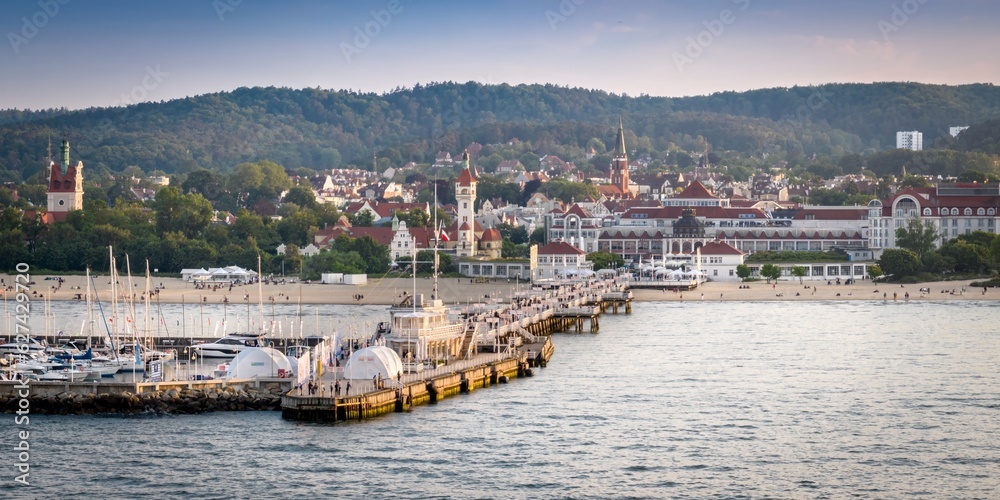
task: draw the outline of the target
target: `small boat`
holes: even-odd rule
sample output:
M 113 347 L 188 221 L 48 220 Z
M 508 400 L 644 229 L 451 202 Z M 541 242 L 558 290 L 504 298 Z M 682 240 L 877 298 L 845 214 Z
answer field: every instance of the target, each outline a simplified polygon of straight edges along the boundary
M 245 349 L 255 347 L 264 347 L 267 343 L 263 335 L 251 334 L 230 334 L 214 342 L 196 345 L 192 347 L 202 358 L 233 358 L 240 352 Z
M 12 342 L 0 345 L 0 355 L 7 354 L 24 354 L 29 355 L 35 353 L 44 353 L 48 346 L 44 339 L 31 338 L 26 342 Z
M 43 381 L 55 381 L 78 382 L 82 381 L 87 378 L 89 372 L 76 369 L 65 369 L 61 370 L 49 370 L 42 374 L 38 375 L 38 380 Z

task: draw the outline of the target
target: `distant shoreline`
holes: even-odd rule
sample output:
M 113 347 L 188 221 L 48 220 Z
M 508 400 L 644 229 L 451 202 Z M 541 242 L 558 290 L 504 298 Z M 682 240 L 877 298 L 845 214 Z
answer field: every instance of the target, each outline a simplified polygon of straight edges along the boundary
M 1000 300 L 1000 289 L 990 288 L 984 295 L 981 288 L 971 288 L 968 281 L 947 281 L 904 285 L 863 281 L 849 285 L 828 284 L 824 281 L 809 281 L 787 280 L 772 284 L 761 282 L 708 282 L 693 290 L 678 292 L 653 289 L 633 289 L 635 302 L 708 300 L 723 301 L 776 301 L 799 300 L 827 301 L 834 300 L 891 300 L 904 301 L 908 292 L 909 300 L 938 301 L 969 300 Z M 163 284 L 163 289 L 152 299 L 161 303 L 193 303 L 220 304 L 228 297 L 229 304 L 262 303 L 318 305 L 388 305 L 397 303 L 414 290 L 413 278 L 393 278 L 370 281 L 364 286 L 293 283 L 261 285 L 262 297 L 258 298 L 258 284 L 227 287 L 215 291 L 194 289 L 194 285 L 179 278 L 157 278 L 150 279 L 155 287 Z M 440 278 L 438 296 L 448 304 L 472 302 L 508 297 L 513 292 L 526 289 L 528 285 L 499 280 L 489 283 L 472 283 L 469 278 Z M 86 276 L 67 275 L 60 288 L 49 295 L 52 301 L 81 301 L 75 297 L 86 292 Z M 31 296 L 33 301 L 40 301 L 57 282 L 42 275 L 33 275 L 30 290 L 39 294 Z M 111 300 L 108 275 L 95 275 L 98 297 L 104 302 Z M 416 293 L 430 296 L 433 292 L 433 279 L 416 278 Z M 144 289 L 144 278 L 133 277 L 133 288 L 137 300 Z M 12 286 L 13 276 L 0 273 L 5 288 Z M 15 293 L 8 289 L 4 294 L 9 302 L 15 299 Z M 921 288 L 930 289 L 930 293 L 920 293 Z

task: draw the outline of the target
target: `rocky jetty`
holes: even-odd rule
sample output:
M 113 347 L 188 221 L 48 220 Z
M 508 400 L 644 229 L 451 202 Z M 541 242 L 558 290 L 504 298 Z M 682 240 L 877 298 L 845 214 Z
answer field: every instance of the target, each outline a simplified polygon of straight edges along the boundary
M 148 413 L 171 414 L 190 414 L 223 411 L 279 410 L 283 390 L 279 388 L 267 389 L 245 389 L 230 387 L 215 387 L 199 389 L 177 388 L 137 394 L 127 392 L 119 394 L 79 394 L 66 392 L 48 396 L 33 396 L 29 398 L 31 414 L 133 414 Z M 14 413 L 18 408 L 20 399 L 15 395 L 0 396 L 0 407 L 6 413 Z

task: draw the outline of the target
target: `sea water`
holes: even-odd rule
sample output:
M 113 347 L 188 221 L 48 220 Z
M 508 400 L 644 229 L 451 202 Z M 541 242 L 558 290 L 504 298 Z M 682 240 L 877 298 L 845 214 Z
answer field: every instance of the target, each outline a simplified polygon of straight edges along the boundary
M 0 415 L 1 456 L 5 472 L 0 497 L 195 498 L 284 498 L 330 496 L 357 498 L 607 498 L 630 497 L 676 498 L 737 497 L 820 498 L 995 498 L 1000 480 L 1000 342 L 996 333 L 1000 310 L 991 302 L 691 302 L 635 303 L 632 315 L 604 316 L 599 334 L 555 334 L 555 356 L 535 376 L 361 423 L 316 424 L 282 420 L 278 412 L 217 413 L 179 416 L 32 416 L 28 426 L 14 426 L 14 415 Z M 30 488 L 13 483 L 16 431 L 30 429 L 31 463 Z

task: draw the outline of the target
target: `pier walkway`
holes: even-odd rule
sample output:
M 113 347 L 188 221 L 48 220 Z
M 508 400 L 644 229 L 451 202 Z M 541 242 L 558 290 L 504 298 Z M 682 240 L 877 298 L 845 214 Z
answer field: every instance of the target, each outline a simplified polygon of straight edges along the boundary
M 294 388 L 282 397 L 281 405 L 283 418 L 330 422 L 367 419 L 393 412 L 407 411 L 418 405 L 436 402 L 444 398 L 507 382 L 513 378 L 533 375 L 535 367 L 544 367 L 555 351 L 549 334 L 557 332 L 583 332 L 586 325 L 593 334 L 599 330 L 599 316 L 609 310 L 630 313 L 632 296 L 626 284 L 612 279 L 570 280 L 548 283 L 546 287 L 536 286 L 505 299 L 494 299 L 461 308 L 461 315 L 467 320 L 467 333 L 463 351 L 467 356 L 422 372 L 401 374 L 397 380 L 341 380 L 342 369 L 335 367 L 321 379 L 317 393 L 303 395 L 303 388 Z M 341 392 L 334 389 L 339 380 Z

